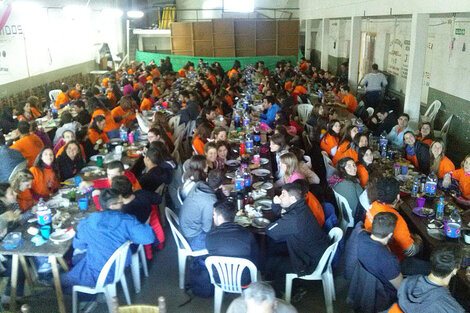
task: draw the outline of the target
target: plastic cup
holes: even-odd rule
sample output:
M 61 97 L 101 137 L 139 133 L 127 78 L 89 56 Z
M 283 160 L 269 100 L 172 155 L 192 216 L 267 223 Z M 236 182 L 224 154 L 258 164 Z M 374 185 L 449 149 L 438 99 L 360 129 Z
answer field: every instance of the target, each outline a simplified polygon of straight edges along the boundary
M 84 211 L 88 209 L 88 198 L 84 197 L 78 200 L 78 204 L 81 211 L 82 210 Z
M 74 177 L 74 181 L 75 185 L 76 186 L 78 187 L 82 180 L 80 175 L 78 175 Z
M 40 227 L 40 233 L 42 237 L 46 240 L 48 240 L 50 236 L 51 228 L 51 226 L 49 225 L 44 225 Z
M 260 162 L 260 156 L 261 155 L 257 154 L 253 156 L 253 163 L 255 164 L 259 164 Z
M 395 176 L 398 176 L 400 173 L 401 168 L 400 164 L 394 164 L 394 166 L 393 167 Z
M 408 171 L 408 165 L 402 165 L 401 168 L 401 173 L 402 175 L 406 175 Z
M 420 208 L 424 207 L 425 201 L 426 199 L 422 197 L 418 197 L 417 200 L 417 207 L 422 207 Z

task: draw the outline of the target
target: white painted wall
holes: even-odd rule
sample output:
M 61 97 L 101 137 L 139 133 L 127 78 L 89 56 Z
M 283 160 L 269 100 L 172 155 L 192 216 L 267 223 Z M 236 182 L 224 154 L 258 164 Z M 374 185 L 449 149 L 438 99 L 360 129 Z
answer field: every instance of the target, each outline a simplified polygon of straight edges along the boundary
M 176 0 L 176 6 L 177 10 L 185 9 L 202 10 L 208 10 L 217 9 L 212 11 L 203 11 L 196 13 L 196 11 L 177 12 L 177 21 L 193 21 L 203 19 L 232 18 L 253 18 L 258 15 L 255 13 L 222 13 L 221 10 L 223 6 L 223 0 Z M 293 18 L 298 18 L 299 16 L 298 10 L 292 10 L 292 15 L 288 12 L 284 13 L 277 11 L 275 15 L 272 10 L 264 10 L 262 9 L 275 8 L 298 8 L 299 4 L 299 0 L 255 0 L 255 11 L 272 18 L 288 18 L 290 15 Z
M 37 75 L 62 68 L 96 59 L 97 51 L 105 41 L 109 44 L 112 53 L 122 52 L 123 47 L 121 18 L 103 14 L 99 11 L 90 10 L 89 14 L 77 14 L 68 15 L 60 8 L 47 8 L 38 6 L 38 7 L 14 8 L 4 28 L 0 34 L 0 85 Z
M 399 0 L 337 0 L 333 1 L 317 0 L 299 0 L 299 8 L 301 8 L 299 15 L 300 19 L 337 18 L 353 16 L 379 16 L 402 15 L 416 13 L 447 13 L 470 12 L 470 1 L 466 0 L 433 0 L 429 1 L 417 0 L 409 0 L 405 1 Z

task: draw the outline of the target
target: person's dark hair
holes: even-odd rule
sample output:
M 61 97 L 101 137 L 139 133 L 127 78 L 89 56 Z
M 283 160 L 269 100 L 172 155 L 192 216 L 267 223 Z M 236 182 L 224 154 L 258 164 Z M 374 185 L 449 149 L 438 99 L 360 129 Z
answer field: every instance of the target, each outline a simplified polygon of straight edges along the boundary
M 55 158 L 55 156 L 53 152 L 53 148 L 49 147 L 46 146 L 42 148 L 40 152 L 37 156 L 33 165 L 33 166 L 38 167 L 42 172 L 46 167 L 46 166 L 44 162 L 42 160 L 42 156 L 46 150 L 51 150 L 54 156 L 54 159 L 52 165 L 52 169 L 55 173 L 57 177 L 59 176 L 58 174 L 59 172 L 57 162 Z
M 407 134 L 411 134 L 415 139 L 415 142 L 417 142 L 417 140 L 416 136 L 413 131 L 406 131 L 403 136 L 403 139 Z
M 373 65 L 372 63 L 372 69 L 374 70 L 378 70 L 378 65 L 374 63 Z
M 63 112 L 60 118 L 60 126 L 63 126 L 64 124 L 71 123 L 73 121 L 73 117 L 71 113 L 67 111 L 66 111 L 64 112 Z
M 85 108 L 86 107 L 84 102 L 81 100 L 77 100 L 74 102 L 74 106 L 77 106 L 81 108 Z
M 236 215 L 236 211 L 233 202 L 225 199 L 224 200 L 220 200 L 215 203 L 214 206 L 214 210 L 216 214 L 221 215 L 226 222 L 233 222 Z
M 341 178 L 352 181 L 357 182 L 357 176 L 352 176 L 348 174 L 345 168 L 348 161 L 351 161 L 355 163 L 353 159 L 350 157 L 346 157 L 341 159 L 337 162 L 337 168 L 340 179 Z
M 185 172 L 184 177 L 185 180 L 191 178 L 192 181 L 196 182 L 201 181 L 205 181 L 207 177 L 207 175 L 205 172 L 207 165 L 206 157 L 203 155 L 196 155 L 192 156 L 188 163 L 188 167 Z
M 351 137 L 351 133 L 352 129 L 357 128 L 357 126 L 353 125 L 349 125 L 344 131 L 343 136 L 340 142 L 340 144 L 346 141 L 349 141 L 349 143 L 353 142 L 353 138 Z
M 22 135 L 26 135 L 30 133 L 30 124 L 26 121 L 22 121 L 18 122 L 18 130 Z
M 91 125 L 90 128 L 93 129 L 100 134 L 101 133 L 104 131 L 100 129 L 99 128 L 97 124 L 103 121 L 105 121 L 105 117 L 102 115 L 98 115 L 94 117 Z
M 120 170 L 120 172 L 123 172 L 124 170 L 124 166 L 122 162 L 117 160 L 111 162 L 107 165 L 107 169 L 111 170 L 116 168 Z
M 454 269 L 459 268 L 461 260 L 461 251 L 458 245 L 446 244 L 437 247 L 433 249 L 430 259 L 431 265 L 431 273 L 435 276 L 440 278 L 444 278 L 451 274 Z
M 432 126 L 430 122 L 423 122 L 419 127 L 419 134 L 422 138 L 422 140 L 429 139 L 434 140 L 434 131 Z M 428 125 L 430 127 L 430 131 L 429 135 L 425 137 L 425 136 L 422 135 L 421 130 L 424 125 Z
M 113 177 L 112 181 L 111 188 L 118 192 L 119 194 L 125 198 L 126 198 L 130 197 L 133 193 L 133 187 L 131 182 L 127 176 L 123 175 L 118 175 L 120 176 Z
M 402 115 L 401 113 L 399 117 L 406 117 L 408 121 L 410 120 L 410 116 L 406 113 L 402 113 Z
M 368 150 L 373 150 L 369 147 L 362 147 L 358 149 L 358 162 L 363 165 L 369 170 L 367 166 L 364 161 L 364 156 Z
M 205 122 L 202 122 L 197 128 L 197 134 L 201 139 L 204 143 L 208 141 L 206 140 L 211 137 L 212 128 L 209 123 Z
M 376 114 L 380 113 L 383 114 L 388 113 L 389 111 L 387 107 L 383 105 L 382 106 L 378 106 L 380 107 L 376 110 Z
M 103 210 L 108 210 L 111 205 L 111 204 L 118 200 L 120 195 L 116 190 L 112 189 L 105 189 L 101 191 L 99 198 L 99 202 Z
M 280 146 L 280 150 L 282 150 L 286 145 L 286 140 L 285 136 L 279 133 L 271 136 L 270 140 L 277 145 Z
M 360 141 L 361 138 L 364 137 L 367 139 L 367 143 L 368 142 L 368 138 L 369 138 L 367 133 L 363 132 L 362 133 L 358 133 L 354 138 L 353 141 L 355 149 L 358 149 Z
M 398 181 L 393 177 L 385 177 L 383 178 L 378 180 L 377 185 L 377 194 L 378 200 L 387 204 L 391 204 L 396 200 L 400 190 Z
M 60 88 L 62 92 L 66 92 L 69 88 L 68 85 L 64 84 L 62 84 Z
M 304 194 L 302 184 L 296 182 L 286 184 L 282 186 L 282 190 L 285 190 L 289 195 L 290 196 L 294 196 L 297 201 L 301 199 L 302 198 Z
M 347 92 L 351 91 L 350 90 L 350 87 L 347 85 L 342 85 L 341 88 L 342 89 Z
M 327 130 L 328 134 L 339 138 L 340 134 L 338 133 L 337 135 L 334 131 L 333 128 L 336 123 L 340 123 L 339 120 L 335 119 L 333 119 L 328 123 Z M 340 130 L 341 132 L 341 127 Z
M 263 99 L 263 100 L 266 99 L 268 103 L 274 104 L 276 102 L 274 96 L 265 96 Z
M 174 161 L 174 159 L 170 153 L 168 149 L 165 145 L 165 144 L 159 141 L 155 141 L 155 142 L 150 143 L 149 148 L 154 148 L 156 149 L 158 153 L 158 157 L 160 161 L 161 162 L 170 161 Z
M 152 133 L 159 137 L 163 140 L 167 150 L 169 151 L 173 151 L 174 149 L 174 145 L 170 138 L 168 136 L 163 127 L 159 126 L 155 126 L 148 130 L 149 133 Z
M 396 225 L 397 221 L 397 217 L 394 213 L 390 212 L 379 212 L 374 216 L 372 224 L 372 228 L 371 233 L 376 237 L 382 239 L 386 237 L 390 234 L 394 232 Z
M 208 174 L 207 180 L 207 184 L 214 190 L 220 187 L 222 184 L 225 178 L 223 171 L 219 169 L 213 169 L 215 170 L 211 170 Z
M 10 184 L 8 183 L 0 183 L 0 197 L 5 197 L 8 189 L 10 186 Z
M 155 146 L 150 146 L 146 152 L 145 155 L 152 163 L 156 165 L 160 163 L 161 159 L 160 158 L 160 154 L 158 150 Z
M 0 131 L 0 146 L 2 146 L 6 144 L 5 137 L 2 131 Z

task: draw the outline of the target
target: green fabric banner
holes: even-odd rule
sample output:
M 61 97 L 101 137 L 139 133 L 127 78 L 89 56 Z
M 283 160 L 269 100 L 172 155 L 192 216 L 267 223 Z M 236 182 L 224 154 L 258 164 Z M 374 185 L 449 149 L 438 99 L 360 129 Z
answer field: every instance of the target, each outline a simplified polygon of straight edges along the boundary
M 282 60 L 289 60 L 295 66 L 298 60 L 298 56 L 267 56 L 245 57 L 206 57 L 188 56 L 165 54 L 156 53 L 140 51 L 136 51 L 136 60 L 140 62 L 144 60 L 147 64 L 153 59 L 158 66 L 160 63 L 160 59 L 170 57 L 173 68 L 176 71 L 183 67 L 188 61 L 192 61 L 196 66 L 201 58 L 210 64 L 216 61 L 220 63 L 223 69 L 227 71 L 231 69 L 235 60 L 239 60 L 242 67 L 248 64 L 254 65 L 257 61 L 262 60 L 265 62 L 265 66 L 270 70 L 275 69 L 276 63 Z

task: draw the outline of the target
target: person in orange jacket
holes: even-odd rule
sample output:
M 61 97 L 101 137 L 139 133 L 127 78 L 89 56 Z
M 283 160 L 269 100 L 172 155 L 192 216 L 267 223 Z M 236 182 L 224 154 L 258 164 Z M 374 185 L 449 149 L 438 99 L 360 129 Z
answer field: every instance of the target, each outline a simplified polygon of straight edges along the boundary
M 57 164 L 56 164 L 53 150 L 49 147 L 44 147 L 39 154 L 35 162 L 33 167 L 29 168 L 34 177 L 31 188 L 34 200 L 38 200 L 41 198 L 47 199 L 60 188 L 60 183 L 59 172 Z

